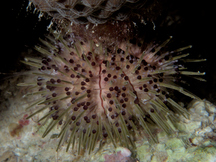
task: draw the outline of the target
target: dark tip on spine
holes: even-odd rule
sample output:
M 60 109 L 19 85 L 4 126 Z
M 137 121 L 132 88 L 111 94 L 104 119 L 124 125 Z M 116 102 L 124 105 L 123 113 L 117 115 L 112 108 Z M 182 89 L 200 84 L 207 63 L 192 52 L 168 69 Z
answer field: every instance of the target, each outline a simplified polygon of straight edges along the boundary
M 115 86 L 114 89 L 116 91 L 120 90 L 119 89 L 118 86 Z
M 86 132 L 86 129 L 83 129 L 83 134 L 87 133 Z
M 42 82 L 37 82 L 37 85 L 40 86 L 42 85 Z
M 113 100 L 111 100 L 108 102 L 112 105 L 114 103 Z
M 109 134 L 105 133 L 103 135 L 104 138 L 108 137 L 108 135 Z
M 106 78 L 105 76 L 104 81 L 108 81 L 109 80 L 107 76 Z
M 57 120 L 59 116 L 57 115 L 55 115 L 51 118 L 53 118 L 53 120 Z
M 126 115 L 126 112 L 124 111 L 123 110 L 121 114 L 123 115 Z
M 60 108 L 56 105 L 55 107 L 54 105 L 54 109 L 57 110 Z
M 117 50 L 118 55 L 119 54 L 120 54 L 122 50 L 119 48 Z
M 92 119 L 95 119 L 96 117 L 95 113 L 93 116 L 92 114 Z
M 137 77 L 138 81 L 139 80 L 142 78 L 139 74 Z
M 70 77 L 72 78 L 75 78 L 75 75 L 73 74 L 72 73 Z
M 58 94 L 54 93 L 53 92 L 52 97 L 56 97 L 57 95 Z
M 78 109 L 78 107 L 74 107 L 74 111 L 77 111 Z
M 147 115 L 144 117 L 149 118 L 151 117 L 150 114 L 145 114 Z
M 150 79 L 148 83 L 151 84 L 154 82 L 151 80 Z
M 81 85 L 85 85 L 87 84 L 83 81 L 82 80 Z
M 90 62 L 91 58 L 89 55 L 87 58 Z
M 152 80 L 156 83 L 157 81 L 156 77 L 155 79 Z
M 94 66 L 97 64 L 94 62 L 92 62 L 91 65 Z
M 107 98 L 111 98 L 112 97 L 111 93 L 108 93 L 107 96 Z
M 153 86 L 153 88 L 157 88 L 158 87 L 155 83 Z
M 110 106 L 108 109 L 109 112 L 112 112 L 112 108 Z
M 142 60 L 142 64 L 145 66 L 148 64 L 145 60 Z
M 122 97 L 126 97 L 126 94 L 124 93 L 122 93 Z
M 41 70 L 46 70 L 46 68 L 47 67 L 43 66 L 42 65 Z
M 116 68 L 116 70 L 120 70 L 121 69 L 118 65 Z
M 137 70 L 136 69 L 135 74 L 139 74 L 139 70 Z
M 90 106 L 91 103 L 90 102 L 86 102 L 86 106 Z
M 74 67 L 74 71 L 78 71 L 78 67 Z
M 49 58 L 47 58 L 47 62 L 50 62 L 53 61 Z
M 148 92 L 148 89 L 146 88 L 144 88 L 144 92 Z
M 118 132 L 121 133 L 121 128 L 118 128 Z
M 126 89 L 126 87 L 122 87 L 122 90 L 125 91 Z
M 72 59 L 69 60 L 70 63 L 74 63 L 74 60 Z
M 108 74 L 107 77 L 110 78 L 111 76 L 111 74 Z
M 55 82 L 55 80 L 54 79 L 50 79 L 50 81 L 53 85 Z
M 81 106 L 84 106 L 85 104 L 85 102 L 81 102 Z
M 163 79 L 161 78 L 160 77 L 159 82 L 163 82 Z
M 144 70 L 147 71 L 148 69 L 148 67 L 144 67 Z
M 109 90 L 112 91 L 115 89 L 113 87 L 109 87 Z
M 88 109 L 88 106 L 84 105 L 86 106 L 83 106 L 83 109 L 86 110 Z
M 48 62 L 46 60 L 42 60 L 42 63 L 46 65 L 48 65 Z
M 113 79 L 117 79 L 117 76 L 115 75 L 114 74 Z
M 76 118 L 76 116 L 72 116 L 71 119 L 71 120 L 75 120 Z

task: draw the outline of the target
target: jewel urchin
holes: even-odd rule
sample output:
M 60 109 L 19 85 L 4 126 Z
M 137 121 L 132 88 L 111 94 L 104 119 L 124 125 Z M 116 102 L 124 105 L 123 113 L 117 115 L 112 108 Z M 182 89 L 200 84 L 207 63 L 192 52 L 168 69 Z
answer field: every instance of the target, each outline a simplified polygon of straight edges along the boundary
M 36 80 L 30 83 L 20 83 L 19 86 L 31 86 L 31 95 L 41 95 L 42 97 L 30 105 L 27 109 L 31 108 L 35 105 L 42 106 L 37 110 L 32 109 L 33 113 L 27 118 L 30 118 L 40 112 L 48 110 L 39 121 L 50 121 L 42 137 L 45 137 L 57 125 L 61 125 L 62 129 L 56 137 L 60 138 L 57 150 L 63 142 L 67 142 L 67 152 L 72 144 L 73 149 L 78 150 L 78 154 L 83 149 L 90 153 L 94 150 L 97 143 L 102 144 L 104 141 L 111 140 L 114 146 L 118 144 L 129 148 L 135 146 L 134 139 L 134 133 L 141 128 L 145 131 L 152 141 L 157 142 L 149 126 L 156 125 L 168 134 L 175 133 L 175 128 L 173 124 L 176 119 L 176 114 L 180 114 L 186 117 L 190 114 L 169 96 L 169 89 L 176 90 L 183 94 L 192 98 L 198 99 L 199 98 L 179 86 L 175 84 L 180 75 L 203 75 L 205 73 L 185 71 L 184 67 L 178 64 L 178 60 L 188 56 L 188 54 L 182 54 L 182 51 L 192 47 L 188 46 L 171 51 L 162 52 L 162 48 L 170 41 L 171 37 L 165 41 L 160 45 L 150 45 L 141 52 L 134 53 L 130 45 L 127 40 L 116 45 L 112 50 L 96 40 L 84 39 L 80 38 L 74 41 L 72 32 L 64 32 L 58 33 L 52 32 L 47 38 L 47 40 L 40 40 L 45 45 L 34 47 L 44 56 L 41 58 L 27 58 L 22 62 L 33 67 L 31 72 Z M 140 51 L 140 47 L 136 45 L 137 51 Z

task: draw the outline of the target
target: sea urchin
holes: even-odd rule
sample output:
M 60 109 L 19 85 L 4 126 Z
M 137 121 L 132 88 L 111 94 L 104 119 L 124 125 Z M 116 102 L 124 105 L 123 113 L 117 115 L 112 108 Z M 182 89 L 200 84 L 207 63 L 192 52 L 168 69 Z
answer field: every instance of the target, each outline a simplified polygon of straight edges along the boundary
M 63 142 L 67 142 L 66 152 L 71 146 L 77 148 L 78 152 L 83 149 L 89 152 L 94 151 L 96 143 L 111 140 L 115 147 L 119 142 L 121 146 L 131 147 L 135 147 L 134 140 L 134 134 L 140 126 L 148 135 L 152 141 L 157 141 L 150 129 L 148 125 L 155 124 L 168 134 L 176 132 L 172 123 L 176 119 L 175 113 L 188 117 L 188 112 L 169 96 L 169 89 L 176 90 L 183 94 L 192 98 L 198 98 L 181 87 L 175 84 L 180 75 L 204 75 L 204 73 L 185 71 L 183 66 L 177 64 L 178 60 L 188 55 L 180 52 L 192 46 L 180 48 L 169 52 L 161 52 L 161 48 L 165 46 L 170 41 L 171 37 L 165 41 L 160 45 L 154 45 L 148 46 L 144 51 L 134 54 L 126 40 L 123 46 L 117 44 L 113 51 L 94 40 L 84 40 L 74 41 L 72 33 L 53 33 L 47 37 L 47 40 L 41 40 L 45 47 L 35 46 L 36 50 L 43 54 L 44 58 L 26 58 L 24 63 L 33 67 L 31 72 L 36 80 L 30 83 L 20 83 L 19 86 L 28 86 L 32 87 L 30 95 L 41 95 L 41 97 L 26 109 L 33 108 L 34 104 L 42 107 L 34 112 L 27 118 L 30 118 L 36 114 L 43 111 L 48 110 L 39 121 L 50 121 L 43 135 L 44 138 L 57 124 L 62 126 L 61 132 L 58 134 L 59 142 L 58 148 Z

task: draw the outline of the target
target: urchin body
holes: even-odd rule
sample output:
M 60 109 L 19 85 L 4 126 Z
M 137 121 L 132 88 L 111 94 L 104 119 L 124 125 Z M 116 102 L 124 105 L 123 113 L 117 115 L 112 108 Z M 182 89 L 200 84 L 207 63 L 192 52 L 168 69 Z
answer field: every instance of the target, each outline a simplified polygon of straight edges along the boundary
M 94 40 L 79 39 L 74 42 L 72 37 L 73 33 L 53 34 L 55 36 L 48 36 L 47 42 L 42 40 L 46 47 L 40 47 L 36 46 L 36 49 L 44 55 L 43 59 L 28 58 L 25 63 L 36 68 L 32 72 L 37 79 L 33 86 L 35 94 L 39 94 L 43 97 L 33 104 L 43 105 L 41 109 L 34 111 L 28 118 L 46 109 L 50 109 L 48 113 L 44 115 L 40 121 L 50 118 L 52 119 L 43 135 L 44 138 L 57 124 L 62 125 L 62 129 L 58 136 L 60 140 L 58 147 L 62 144 L 63 141 L 67 141 L 67 151 L 70 146 L 74 147 L 74 142 L 78 143 L 78 152 L 82 149 L 87 149 L 89 153 L 95 149 L 96 142 L 108 139 L 111 140 L 115 147 L 118 142 L 123 146 L 129 147 L 134 146 L 134 132 L 141 127 L 147 133 L 151 140 L 157 141 L 149 128 L 149 124 L 156 124 L 168 134 L 175 132 L 172 122 L 176 119 L 175 113 L 181 114 L 187 117 L 187 111 L 169 97 L 169 89 L 174 89 L 192 98 L 197 98 L 173 82 L 179 79 L 179 74 L 192 75 L 203 75 L 203 73 L 189 72 L 185 71 L 182 66 L 176 64 L 177 60 L 187 56 L 189 54 L 180 54 L 178 53 L 192 46 L 188 46 L 174 51 L 158 53 L 162 47 L 163 47 L 169 42 L 170 38 L 160 45 L 155 45 L 149 46 L 143 51 L 137 46 L 132 48 L 128 41 L 121 42 L 111 49 Z M 172 57 L 176 52 L 178 55 Z

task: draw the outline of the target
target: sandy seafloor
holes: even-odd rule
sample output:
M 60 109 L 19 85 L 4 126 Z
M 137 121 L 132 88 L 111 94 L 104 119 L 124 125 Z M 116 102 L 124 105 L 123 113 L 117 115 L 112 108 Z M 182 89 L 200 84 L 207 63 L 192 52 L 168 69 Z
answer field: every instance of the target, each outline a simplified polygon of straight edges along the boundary
M 40 114 L 33 118 L 25 121 L 25 116 L 30 114 L 24 109 L 32 103 L 31 99 L 21 98 L 28 91 L 24 88 L 17 88 L 16 84 L 23 81 L 23 78 L 19 77 L 15 77 L 6 79 L 4 84 L 1 85 L 0 125 L 0 162 L 51 162 L 90 161 L 95 162 L 99 161 L 104 162 L 137 162 L 135 161 L 145 162 L 212 162 L 216 161 L 216 107 L 208 101 L 204 100 L 197 101 L 197 100 L 192 101 L 188 106 L 188 110 L 190 114 L 190 119 L 185 119 L 184 117 L 180 117 L 180 121 L 177 126 L 181 133 L 169 138 L 164 132 L 159 132 L 157 136 L 159 140 L 158 144 L 149 145 L 148 141 L 144 139 L 141 139 L 136 142 L 137 150 L 130 150 L 120 147 L 114 148 L 112 144 L 107 144 L 96 154 L 78 156 L 76 152 L 69 151 L 67 154 L 65 151 L 66 145 L 62 146 L 60 150 L 56 153 L 56 148 L 58 143 L 57 139 L 50 139 L 51 135 L 57 131 L 49 134 L 44 138 L 41 138 L 45 127 L 42 127 L 38 132 L 39 125 L 37 125 L 36 120 L 43 114 Z M 131 154 L 132 152 L 136 154 Z

